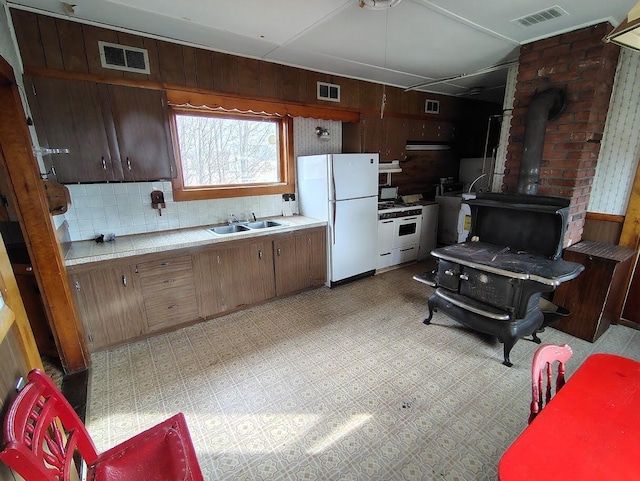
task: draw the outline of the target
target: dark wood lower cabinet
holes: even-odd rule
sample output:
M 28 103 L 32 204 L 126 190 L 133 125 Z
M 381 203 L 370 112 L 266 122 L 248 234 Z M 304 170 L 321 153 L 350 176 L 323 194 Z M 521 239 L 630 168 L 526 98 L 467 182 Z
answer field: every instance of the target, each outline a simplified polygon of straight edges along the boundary
M 80 317 L 84 324 L 90 350 L 96 350 L 141 336 L 146 330 L 145 316 L 141 292 L 137 285 L 135 276 L 130 266 L 118 266 L 114 267 L 96 268 L 84 272 L 71 274 L 70 279 Z
M 209 318 L 263 302 L 269 299 L 325 284 L 326 277 L 326 229 L 322 227 L 251 239 L 238 240 L 205 247 L 153 254 L 102 263 L 72 266 L 69 277 L 79 312 L 88 336 L 90 350 L 96 350 L 200 320 Z
M 633 249 L 590 241 L 583 241 L 565 250 L 563 256 L 565 260 L 585 265 L 585 270 L 574 280 L 561 284 L 555 292 L 553 302 L 569 310 L 571 314 L 557 321 L 552 326 L 582 339 L 594 342 L 606 331 L 610 324 L 617 324 L 621 317 L 625 293 L 625 285 L 631 268 L 635 253 Z
M 278 296 L 286 295 L 312 287 L 323 285 L 326 280 L 326 238 L 325 229 L 317 229 L 287 237 L 283 237 L 273 241 L 276 292 Z

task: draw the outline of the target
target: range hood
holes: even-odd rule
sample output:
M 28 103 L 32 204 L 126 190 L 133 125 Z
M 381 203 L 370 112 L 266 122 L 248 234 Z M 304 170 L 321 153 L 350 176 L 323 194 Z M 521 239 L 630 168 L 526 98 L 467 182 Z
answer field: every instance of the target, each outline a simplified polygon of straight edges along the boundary
M 452 145 L 443 142 L 417 141 L 407 140 L 405 147 L 405 151 L 435 151 L 450 150 Z
M 382 173 L 397 173 L 402 172 L 402 168 L 400 167 L 399 162 L 398 160 L 392 160 L 394 161 L 386 162 L 380 162 L 379 165 L 379 172 Z

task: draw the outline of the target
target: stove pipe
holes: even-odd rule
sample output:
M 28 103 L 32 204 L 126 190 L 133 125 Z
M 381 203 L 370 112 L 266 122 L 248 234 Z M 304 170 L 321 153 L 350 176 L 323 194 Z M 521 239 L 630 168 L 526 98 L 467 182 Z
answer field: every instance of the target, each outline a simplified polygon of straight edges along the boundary
M 517 189 L 517 193 L 535 195 L 538 188 L 547 121 L 552 119 L 562 112 L 566 103 L 566 95 L 564 90 L 559 88 L 551 88 L 535 95 L 527 112 L 522 156 Z

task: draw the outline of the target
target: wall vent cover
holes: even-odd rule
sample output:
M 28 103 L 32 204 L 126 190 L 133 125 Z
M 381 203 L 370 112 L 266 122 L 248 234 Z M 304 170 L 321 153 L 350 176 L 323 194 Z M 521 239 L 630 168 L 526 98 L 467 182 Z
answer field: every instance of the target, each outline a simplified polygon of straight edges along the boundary
M 317 84 L 317 99 L 335 102 L 340 102 L 340 85 L 327 83 L 318 81 Z
M 100 52 L 101 64 L 103 68 L 120 70 L 125 71 L 148 74 L 150 73 L 148 54 L 147 50 L 139 48 L 100 41 L 98 41 L 99 50 Z
M 515 23 L 523 27 L 529 27 L 563 16 L 567 16 L 568 12 L 557 5 L 552 7 L 511 20 L 512 23 Z
M 434 114 L 439 114 L 440 109 L 439 111 L 440 104 L 438 100 L 427 99 L 425 102 L 425 113 Z

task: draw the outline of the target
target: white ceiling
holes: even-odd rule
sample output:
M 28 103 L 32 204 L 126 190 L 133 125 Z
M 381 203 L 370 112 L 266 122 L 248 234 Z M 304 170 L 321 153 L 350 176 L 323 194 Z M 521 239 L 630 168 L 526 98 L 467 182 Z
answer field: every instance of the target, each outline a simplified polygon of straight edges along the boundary
M 519 46 L 538 39 L 605 21 L 617 26 L 637 0 L 469 0 L 405 0 L 390 9 L 369 10 L 360 7 L 358 0 L 70 0 L 75 6 L 75 13 L 70 18 L 171 39 L 219 51 L 406 88 L 430 82 L 477 72 L 481 69 L 517 59 Z M 418 89 L 451 95 L 469 96 L 471 87 L 481 87 L 479 98 L 501 102 L 507 70 L 502 69 L 491 73 L 465 76 Z M 511 20 L 557 5 L 569 14 L 526 28 L 516 25 Z M 55 0 L 6 0 L 7 4 L 65 16 L 62 2 Z

